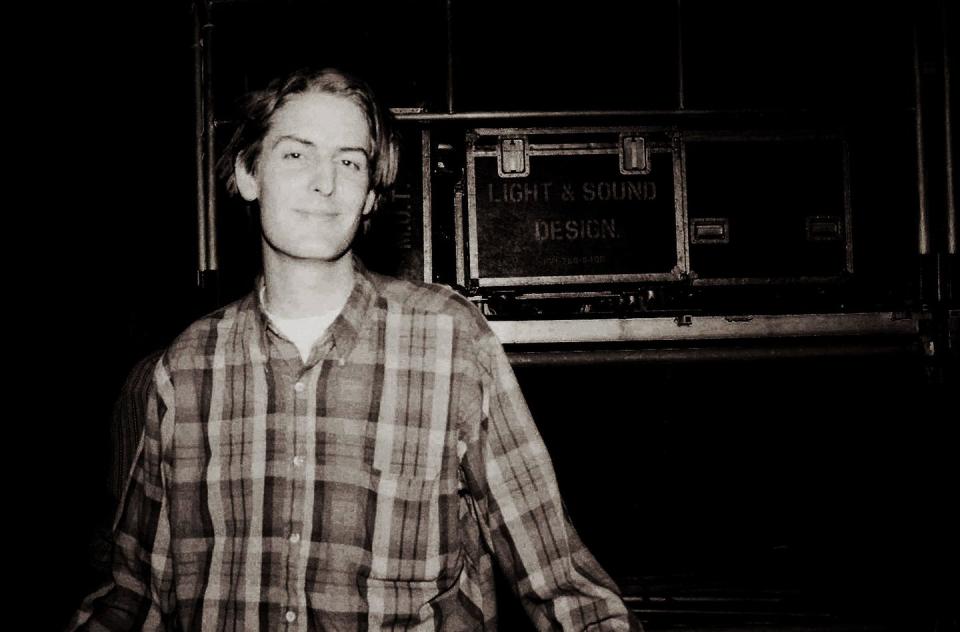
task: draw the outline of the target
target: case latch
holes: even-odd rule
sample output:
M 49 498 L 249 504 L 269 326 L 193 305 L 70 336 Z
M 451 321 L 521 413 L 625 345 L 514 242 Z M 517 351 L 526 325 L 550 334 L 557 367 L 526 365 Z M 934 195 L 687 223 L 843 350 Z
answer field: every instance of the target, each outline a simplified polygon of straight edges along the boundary
M 646 146 L 645 138 L 633 133 L 621 133 L 619 150 L 620 158 L 620 171 L 622 175 L 641 174 L 646 174 L 650 173 L 650 168 Z
M 497 157 L 498 175 L 505 178 L 514 177 L 524 177 L 529 175 L 529 163 L 527 138 L 522 137 L 501 137 L 499 140 Z

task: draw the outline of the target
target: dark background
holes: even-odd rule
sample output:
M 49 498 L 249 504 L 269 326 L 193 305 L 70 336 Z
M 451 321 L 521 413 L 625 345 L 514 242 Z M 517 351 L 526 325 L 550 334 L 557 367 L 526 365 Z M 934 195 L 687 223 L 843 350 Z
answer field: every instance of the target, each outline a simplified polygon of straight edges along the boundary
M 744 625 L 765 617 L 786 626 L 797 611 L 809 625 L 844 624 L 911 630 L 956 625 L 957 565 L 955 383 L 940 383 L 922 355 L 905 353 L 796 360 L 669 362 L 517 370 L 554 461 L 568 508 L 585 542 L 631 595 L 654 599 L 643 604 L 652 628 L 686 624 Z M 113 517 L 106 479 L 111 456 L 107 426 L 121 383 L 136 359 L 171 340 L 188 322 L 244 289 L 250 273 L 248 220 L 238 214 L 226 219 L 224 290 L 218 298 L 197 289 L 191 28 L 189 2 L 155 2 L 49 6 L 32 35 L 37 65 L 19 91 L 36 117 L 27 131 L 29 182 L 10 175 L 8 202 L 23 209 L 17 188 L 36 204 L 13 217 L 32 220 L 28 233 L 11 221 L 8 241 L 22 271 L 9 297 L 24 300 L 13 316 L 29 326 L 12 330 L 23 387 L 23 425 L 37 429 L 42 473 L 29 510 L 39 509 L 44 528 L 35 584 L 42 604 L 34 629 L 59 629 L 97 580 L 91 544 Z M 685 37 L 699 42 L 686 60 L 688 108 L 743 110 L 762 108 L 814 109 L 834 127 L 839 120 L 863 144 L 868 183 L 853 208 L 869 230 L 858 243 L 858 261 L 867 261 L 868 303 L 918 310 L 920 262 L 915 253 L 914 161 L 878 139 L 910 137 L 912 97 L 908 7 L 870 12 L 811 3 L 689 2 Z M 677 109 L 675 43 L 676 5 L 672 2 L 643 3 L 627 17 L 610 1 L 566 13 L 535 4 L 522 14 L 509 2 L 461 3 L 455 9 L 465 28 L 454 52 L 459 73 L 456 109 Z M 439 3 L 392 3 L 379 15 L 368 6 L 309 8 L 318 19 L 283 28 L 299 3 L 277 2 L 270 11 L 238 1 L 225 14 L 225 30 L 218 99 L 228 120 L 232 95 L 278 70 L 318 59 L 368 73 L 391 105 L 444 110 L 444 48 Z M 521 629 L 515 604 L 505 598 L 504 629 Z M 328 30 L 327 9 L 351 28 Z M 731 616 L 696 614 L 704 603 Z

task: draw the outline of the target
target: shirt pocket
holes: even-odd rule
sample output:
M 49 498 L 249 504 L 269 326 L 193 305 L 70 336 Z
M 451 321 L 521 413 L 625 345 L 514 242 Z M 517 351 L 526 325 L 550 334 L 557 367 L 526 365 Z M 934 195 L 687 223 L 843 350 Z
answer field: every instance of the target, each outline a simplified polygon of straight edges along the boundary
M 435 469 L 424 468 L 422 476 L 405 474 L 410 470 L 391 463 L 391 468 L 381 470 L 374 468 L 375 500 L 370 507 L 374 513 L 366 517 L 373 526 L 369 578 L 373 581 L 406 583 L 412 585 L 425 582 L 441 585 L 458 574 L 461 564 L 460 540 L 458 519 L 459 507 L 456 470 L 448 477 L 439 466 Z
M 457 598 L 460 588 L 461 575 L 464 571 L 464 565 L 460 563 L 454 572 L 426 581 L 395 579 L 366 578 L 363 591 L 372 612 L 378 610 L 385 615 L 381 623 L 383 628 L 401 626 L 406 629 L 431 620 L 436 620 L 437 615 L 436 608 L 449 612 L 462 613 L 462 607 Z M 444 629 L 467 630 L 466 625 L 458 625 L 459 620 L 454 620 L 451 628 L 451 619 L 443 616 Z

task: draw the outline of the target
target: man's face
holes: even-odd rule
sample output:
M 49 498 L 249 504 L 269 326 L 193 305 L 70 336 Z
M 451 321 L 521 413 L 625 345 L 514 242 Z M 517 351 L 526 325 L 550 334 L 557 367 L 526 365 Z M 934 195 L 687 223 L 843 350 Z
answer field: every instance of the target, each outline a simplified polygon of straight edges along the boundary
M 237 184 L 241 194 L 247 201 L 260 200 L 261 226 L 266 257 L 271 253 L 283 257 L 328 261 L 335 261 L 348 251 L 362 217 L 372 211 L 375 195 L 370 186 L 368 164 L 371 141 L 366 120 L 359 106 L 345 97 L 323 93 L 309 92 L 293 96 L 274 114 L 269 131 L 264 139 L 255 174 L 249 173 L 239 160 L 236 167 Z

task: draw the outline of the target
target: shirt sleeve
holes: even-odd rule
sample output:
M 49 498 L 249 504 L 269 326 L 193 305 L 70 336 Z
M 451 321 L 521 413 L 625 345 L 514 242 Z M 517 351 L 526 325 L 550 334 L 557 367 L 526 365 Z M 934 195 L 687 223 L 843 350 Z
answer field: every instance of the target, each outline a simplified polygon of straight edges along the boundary
M 468 489 L 476 505 L 481 534 L 538 630 L 638 631 L 643 629 L 626 607 L 615 584 L 580 540 L 564 510 L 551 460 L 533 420 L 503 348 L 492 332 L 488 330 L 478 339 L 476 359 L 477 379 L 466 389 L 475 391 L 460 400 L 467 408 L 461 462 Z
M 109 473 L 109 486 L 115 502 L 119 503 L 136 457 L 146 417 L 147 401 L 160 352 L 156 351 L 138 361 L 130 371 L 113 408 L 110 429 L 110 443 L 113 453 L 113 459 Z
M 162 435 L 172 432 L 173 423 L 172 386 L 163 362 L 158 362 L 148 391 L 143 422 L 144 429 L 113 527 L 113 557 L 111 581 L 85 599 L 69 625 L 68 630 L 123 632 L 134 630 L 154 631 L 171 628 L 166 624 L 173 614 L 172 570 L 170 551 L 170 532 Z

